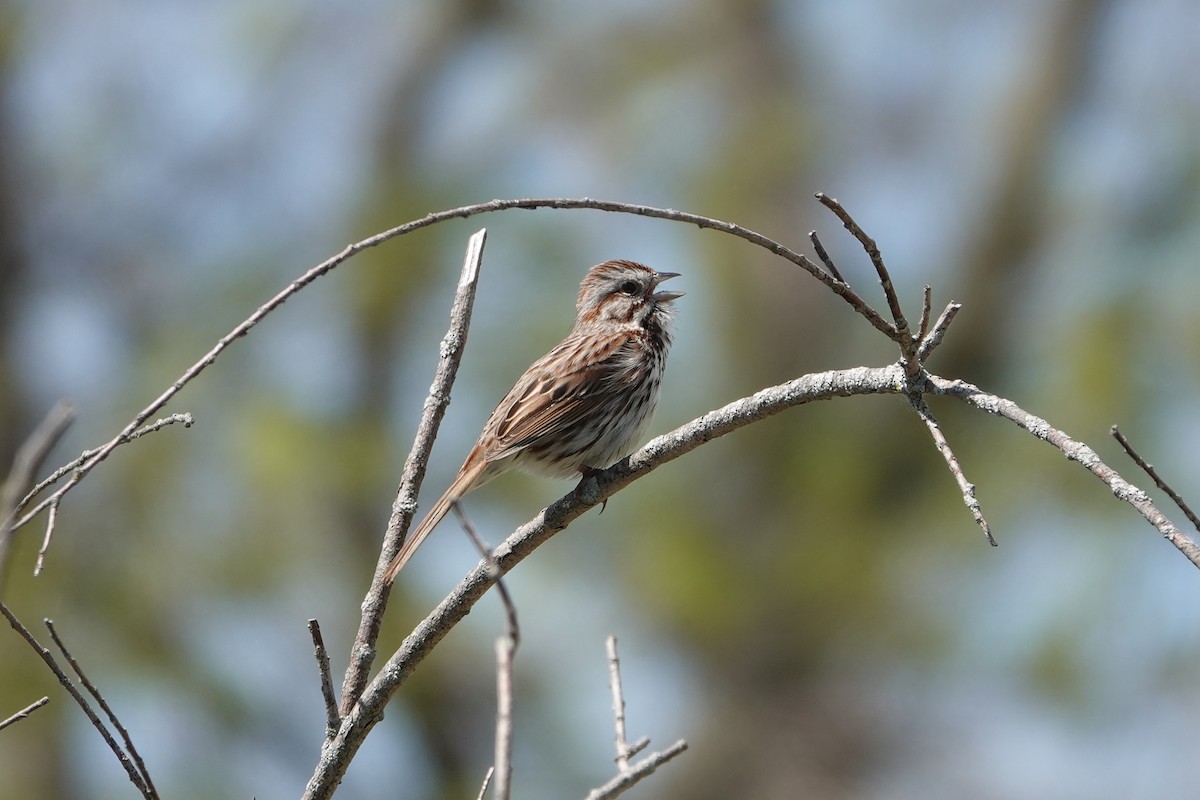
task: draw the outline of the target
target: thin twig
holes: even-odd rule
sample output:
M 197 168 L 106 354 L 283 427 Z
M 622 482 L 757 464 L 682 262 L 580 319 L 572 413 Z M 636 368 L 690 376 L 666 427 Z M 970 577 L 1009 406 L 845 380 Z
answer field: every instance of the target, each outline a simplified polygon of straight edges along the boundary
M 932 288 L 929 284 L 925 284 L 923 292 L 923 299 L 921 315 L 919 323 L 917 337 L 918 343 L 923 342 L 928 333 L 931 316 L 932 302 Z
M 93 726 L 99 733 L 125 769 L 131 781 L 147 800 L 157 800 L 157 796 L 152 787 L 147 784 L 142 774 L 114 737 L 83 695 L 59 665 L 49 650 L 40 644 L 4 603 L 0 601 L 0 615 L 4 616 L 12 627 L 43 660 L 59 681 L 84 712 Z
M 991 545 L 997 547 L 997 543 L 984 516 L 975 492 L 975 485 L 968 481 L 957 458 L 942 431 L 940 425 L 921 396 L 913 393 L 909 398 L 911 404 L 927 427 L 936 447 L 943 457 L 952 475 L 955 479 L 962 493 L 963 502 Z
M 932 329 L 928 334 L 923 336 L 917 350 L 917 356 L 919 363 L 924 364 L 941 343 L 951 323 L 962 307 L 960 303 L 950 302 L 936 321 Z
M 307 624 L 314 646 L 314 655 L 318 666 L 322 696 L 324 700 L 327 717 L 326 737 L 330 738 L 336 733 L 341 721 L 333 689 L 329 656 L 323 639 L 318 620 L 314 618 L 308 620 Z
M 42 511 L 56 504 L 71 486 L 81 480 L 84 474 L 82 467 L 98 457 L 104 450 L 106 446 L 84 451 L 79 457 L 60 467 L 33 487 L 17 504 L 13 512 L 14 516 L 26 507 L 36 496 L 71 472 L 71 480 L 51 497 L 47 499 L 12 524 L 13 531 L 24 526 Z M 128 434 L 120 434 L 113 441 L 120 440 L 117 444 L 123 444 L 133 441 L 142 436 L 159 430 L 166 426 L 181 423 L 186 429 L 194 425 L 194 419 L 189 412 L 172 414 L 135 430 Z
M 619 772 L 623 773 L 629 771 L 629 764 L 630 752 L 628 747 L 625 714 L 625 704 L 621 683 L 619 659 L 617 648 L 617 641 L 615 635 L 608 635 L 606 642 L 606 649 L 608 658 L 610 687 L 613 705 L 616 755 L 615 761 Z
M 1123 434 L 1119 431 L 1118 426 L 1113 425 L 1110 431 L 1111 435 L 1118 441 L 1127 454 L 1154 482 L 1159 489 L 1166 493 L 1185 515 L 1197 530 L 1200 530 L 1200 520 L 1180 495 L 1162 479 L 1154 467 L 1142 458 Z
M 858 241 L 868 255 L 875 268 L 895 324 L 894 339 L 902 348 L 907 346 L 906 342 L 911 343 L 909 327 L 887 269 L 876 242 L 865 232 L 837 200 L 819 191 L 815 196 L 821 204 L 831 210 L 844 226 Z M 906 350 L 905 355 L 910 355 Z
M 1108 486 L 1115 498 L 1133 508 L 1196 567 L 1200 569 L 1200 545 L 1172 522 L 1153 502 L 1143 490 L 1125 480 L 1116 470 L 1106 464 L 1092 448 L 1072 438 L 1043 419 L 1027 412 L 1011 400 L 987 393 L 969 383 L 959 380 L 949 380 L 929 375 L 927 381 L 929 389 L 935 393 L 960 399 L 980 409 L 1007 419 L 1062 452 L 1067 458 L 1080 464 Z
M 35 565 L 33 573 L 35 577 L 40 575 L 44 567 L 45 558 L 50 546 L 52 538 L 56 525 L 57 517 L 60 503 L 56 501 L 50 504 L 46 527 L 42 543 L 37 554 Z
M 343 719 L 357 701 L 368 681 L 390 588 L 382 579 L 387 567 L 400 548 L 416 507 L 416 498 L 425 475 L 429 455 L 450 399 L 450 394 L 467 339 L 470 320 L 486 238 L 486 229 L 481 229 L 470 237 L 451 312 L 449 328 L 441 343 L 439 361 L 413 444 L 405 463 L 372 582 L 363 601 L 360 621 L 342 686 L 340 712 Z
M 511 795 L 512 777 L 513 726 L 514 691 L 513 686 L 514 659 L 516 644 L 511 636 L 499 636 L 495 642 L 497 661 L 497 711 L 494 774 L 493 772 L 494 788 L 493 796 L 498 800 L 509 800 Z
M 520 631 L 515 606 L 501 577 L 502 573 L 493 555 L 491 547 L 480 536 L 459 501 L 455 501 L 450 505 L 461 526 L 480 554 L 489 573 L 494 580 L 506 614 L 506 635 L 514 641 L 514 650 L 520 639 Z
M 483 800 L 486 793 L 495 770 L 494 766 L 490 766 L 485 774 L 480 790 L 477 796 L 477 800 Z
M 519 626 L 515 607 L 490 548 L 480 536 L 459 501 L 455 501 L 450 505 L 460 524 L 482 557 L 490 578 L 495 579 L 495 586 L 506 613 L 506 635 L 497 638 L 495 645 L 497 660 L 497 715 L 493 771 L 494 790 L 493 794 L 496 800 L 508 800 L 511 794 L 512 768 L 514 694 L 514 656 L 520 640 Z
M 68 401 L 59 400 L 17 450 L 9 474 L 0 486 L 0 594 L 2 594 L 3 582 L 12 535 L 15 531 L 12 527 L 16 510 L 23 496 L 29 492 L 44 461 L 69 427 L 75 416 L 73 406 Z
M 608 800 L 617 797 L 653 773 L 661 766 L 688 749 L 686 740 L 680 739 L 663 751 L 650 754 L 635 764 L 626 772 L 621 772 L 607 783 L 592 790 L 587 796 L 587 800 Z
M 46 521 L 46 533 L 42 537 L 42 547 L 37 552 L 37 562 L 34 566 L 34 576 L 40 576 L 46 561 L 46 554 L 50 548 L 50 540 L 54 535 L 54 529 L 59 517 L 59 505 L 65 492 L 84 476 L 78 470 L 60 491 L 56 492 L 16 522 L 12 523 L 12 533 L 36 516 L 38 512 L 49 509 Z M 62 466 L 32 489 L 18 504 L 14 512 L 19 511 L 43 489 L 58 481 L 62 477 L 102 451 L 102 449 L 86 451 L 72 462 Z M 191 428 L 194 422 L 190 413 L 168 415 L 125 436 L 120 445 L 179 422 L 186 428 Z
M 125 750 L 132 759 L 144 781 L 150 796 L 157 798 L 158 794 L 144 762 L 140 755 L 129 734 L 96 686 L 89 679 L 79 664 L 66 647 L 59 635 L 52 620 L 46 618 L 44 622 L 54 642 L 85 688 L 98 704 L 120 736 Z
M 45 696 L 38 700 L 4 720 L 0 722 L 0 730 L 1 730 L 19 721 L 26 719 L 36 710 L 48 704 L 49 700 L 49 696 Z
M 77 458 L 61 466 L 31 489 L 17 506 L 22 509 L 35 497 L 47 488 L 100 452 L 101 447 L 83 451 Z M 169 425 L 180 424 L 189 429 L 194 423 L 194 419 L 190 413 L 184 412 L 169 415 L 145 426 L 135 431 L 125 438 L 125 442 L 130 442 L 142 436 L 159 430 Z
M 838 281 L 842 283 L 846 283 L 838 269 L 820 239 L 816 231 L 814 230 L 809 232 L 809 238 L 819 259 L 833 277 Z

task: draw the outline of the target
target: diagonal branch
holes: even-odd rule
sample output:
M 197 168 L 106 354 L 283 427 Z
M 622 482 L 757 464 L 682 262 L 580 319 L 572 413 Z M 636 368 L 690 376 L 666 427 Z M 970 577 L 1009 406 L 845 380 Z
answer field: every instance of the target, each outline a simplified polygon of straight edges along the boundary
M 99 690 L 90 680 L 80 665 L 67 648 L 57 631 L 52 620 L 46 618 L 44 622 L 54 642 L 84 687 L 97 703 L 119 735 L 124 746 L 124 750 L 132 760 L 145 785 L 147 796 L 158 798 L 158 794 L 147 768 L 130 735 Z
M 1168 518 L 1153 502 L 1143 490 L 1128 482 L 1114 469 L 1101 460 L 1097 453 L 1087 445 L 1075 440 L 1043 419 L 1027 412 L 1012 401 L 985 392 L 965 381 L 945 379 L 930 375 L 929 388 L 938 394 L 958 398 L 979 409 L 1007 419 L 1033 435 L 1060 450 L 1069 460 L 1077 462 L 1106 484 L 1117 499 L 1130 505 L 1151 525 L 1155 528 L 1195 566 L 1200 568 L 1200 546 Z
M 340 712 L 344 717 L 361 695 L 374 660 L 376 645 L 391 586 L 383 582 L 382 577 L 388 565 L 399 550 L 417 504 L 416 499 L 425 474 L 429 455 L 450 399 L 450 394 L 466 342 L 486 237 L 486 229 L 481 229 L 469 239 L 463 267 L 451 312 L 450 328 L 441 343 L 441 355 L 412 447 L 406 461 L 372 582 L 363 603 L 360 622 L 343 682 Z
M 0 615 L 4 616 L 12 627 L 38 655 L 80 707 L 125 769 L 131 781 L 148 800 L 157 800 L 158 796 L 152 785 L 147 783 L 146 778 L 117 741 L 83 695 L 56 661 L 52 653 L 37 640 L 4 603 L 0 601 Z
M 975 492 L 975 485 L 968 481 L 957 458 L 936 419 L 920 394 L 913 394 L 908 397 L 911 404 L 928 429 L 936 447 L 946 462 L 948 468 L 961 489 L 963 501 L 990 544 L 995 547 L 997 543 L 991 532 L 989 524 L 983 514 Z
M 919 368 L 915 360 L 915 344 L 906 318 L 888 271 L 876 242 L 863 230 L 844 207 L 835 199 L 819 191 L 815 196 L 820 203 L 834 213 L 847 229 L 858 241 L 870 259 L 874 267 L 894 321 L 893 341 L 900 345 L 910 376 L 915 375 Z
M 1126 453 L 1154 482 L 1157 487 L 1166 493 L 1197 530 L 1200 530 L 1200 520 L 1186 502 L 1158 473 L 1154 466 L 1150 464 L 1136 451 L 1128 440 L 1114 424 L 1109 431 L 1122 447 Z

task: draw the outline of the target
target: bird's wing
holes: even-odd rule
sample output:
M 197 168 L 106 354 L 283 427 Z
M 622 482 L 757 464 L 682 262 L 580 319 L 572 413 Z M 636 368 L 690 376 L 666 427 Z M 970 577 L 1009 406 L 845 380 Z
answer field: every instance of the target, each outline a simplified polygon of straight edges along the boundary
M 496 408 L 486 424 L 481 441 L 493 433 L 493 443 L 485 457 L 489 460 L 501 459 L 530 446 L 543 437 L 562 431 L 577 422 L 616 394 L 627 390 L 627 382 L 635 378 L 637 360 L 632 353 L 639 345 L 634 334 L 623 332 L 598 342 L 595 337 L 569 337 L 532 365 Z

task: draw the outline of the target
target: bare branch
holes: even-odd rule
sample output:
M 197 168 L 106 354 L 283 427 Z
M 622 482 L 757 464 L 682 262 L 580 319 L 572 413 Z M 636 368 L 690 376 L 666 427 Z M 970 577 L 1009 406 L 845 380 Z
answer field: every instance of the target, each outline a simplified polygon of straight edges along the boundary
M 508 800 L 511 794 L 513 733 L 514 685 L 514 656 L 520 640 L 520 634 L 516 610 L 501 574 L 499 567 L 492 556 L 491 549 L 480 536 L 459 501 L 454 501 L 451 507 L 464 530 L 481 555 L 489 575 L 493 579 L 506 613 L 506 635 L 497 638 L 495 645 L 497 660 L 497 715 L 494 764 L 489 776 L 494 782 L 494 796 L 499 800 Z
M 0 615 L 4 616 L 12 627 L 42 659 L 47 666 L 84 712 L 93 726 L 99 733 L 125 769 L 131 781 L 147 800 L 157 800 L 157 794 L 134 763 L 118 743 L 83 695 L 62 669 L 48 649 L 41 645 L 4 603 L 0 601 Z
M 450 399 L 450 394 L 466 342 L 486 237 L 486 229 L 482 229 L 470 237 L 459 282 L 451 311 L 449 328 L 441 344 L 439 361 L 413 444 L 405 463 L 372 582 L 363 602 L 360 622 L 343 682 L 340 711 L 344 718 L 362 693 L 376 654 L 376 644 L 391 588 L 382 579 L 388 565 L 399 550 L 417 504 L 416 498 L 425 475 L 429 455 Z
M 959 462 L 942 431 L 940 425 L 921 396 L 913 393 L 909 398 L 911 404 L 927 427 L 936 447 L 943 457 L 949 469 L 959 486 L 964 503 L 992 547 L 998 545 L 982 512 L 980 504 L 975 493 L 975 485 L 967 480 Z
M 12 535 L 16 531 L 12 526 L 15 513 L 22 496 L 29 492 L 43 463 L 74 419 L 74 408 L 68 401 L 60 400 L 51 409 L 31 434 L 18 449 L 8 476 L 0 486 L 0 594 L 3 588 L 3 582 Z
M 1114 424 L 1109 432 L 1119 442 L 1127 454 L 1154 482 L 1157 487 L 1166 493 L 1185 515 L 1195 528 L 1200 531 L 1200 520 L 1180 495 L 1160 477 L 1154 467 L 1143 459 L 1134 449 L 1127 439 Z
M 1161 512 L 1144 491 L 1126 481 L 1117 471 L 1104 463 L 1092 448 L 1073 439 L 1044 420 L 1025 411 L 1012 401 L 984 392 L 971 384 L 960 380 L 948 380 L 930 375 L 928 379 L 929 387 L 938 394 L 956 397 L 984 411 L 1005 418 L 1061 451 L 1069 459 L 1079 463 L 1107 485 L 1117 499 L 1130 505 L 1149 523 L 1154 527 L 1196 567 L 1200 568 L 1200 546 Z
M 326 737 L 331 738 L 335 733 L 341 721 L 333 689 L 330 665 L 330 661 L 319 625 L 319 621 L 314 618 L 308 620 L 307 624 L 314 646 L 314 655 L 318 666 L 322 695 L 325 705 L 327 718 Z
M 626 772 L 620 773 L 607 783 L 591 791 L 587 796 L 587 800 L 606 800 L 617 797 L 653 773 L 661 766 L 686 750 L 689 746 L 685 740 L 681 739 L 662 752 L 654 752 L 635 764 Z
M 62 466 L 31 489 L 17 504 L 14 510 L 14 514 L 23 510 L 40 493 L 69 473 L 73 473 L 67 485 L 58 493 L 44 501 L 12 524 L 13 531 L 24 526 L 41 512 L 57 503 L 68 487 L 74 486 L 84 475 L 80 472 L 75 472 L 100 454 L 104 447 L 85 451 L 77 458 Z M 160 419 L 135 430 L 128 434 L 118 434 L 119 444 L 124 444 L 173 424 L 182 423 L 186 429 L 195 424 L 191 413 L 176 413 Z
M 158 794 L 144 762 L 136 748 L 129 734 L 96 686 L 88 678 L 76 660 L 68 650 L 59 635 L 52 620 L 45 618 L 44 623 L 49 631 L 52 639 L 63 655 L 85 688 L 96 701 L 120 736 L 125 750 L 132 759 L 145 784 L 149 797 L 157 798 Z
M 86 450 L 75 459 L 61 466 L 31 489 L 18 505 L 19 509 L 25 507 L 33 498 L 71 472 L 99 452 L 100 448 Z M 184 428 L 189 428 L 195 423 L 194 419 L 190 413 L 185 412 L 172 414 L 146 425 L 130 434 L 125 441 L 132 441 L 140 437 L 174 424 L 183 424 Z
M 36 710 L 48 704 L 49 700 L 49 696 L 45 696 L 0 722 L 0 730 L 1 730 L 19 721 L 26 719 Z
M 870 237 L 865 232 L 837 200 L 819 191 L 815 196 L 821 204 L 831 210 L 844 226 L 859 242 L 868 255 L 876 271 L 895 324 L 894 332 L 891 338 L 904 348 L 911 347 L 911 336 L 908 323 L 876 242 Z M 907 358 L 910 354 L 906 348 L 903 353 Z
M 606 648 L 608 657 L 610 680 L 610 686 L 613 702 L 616 757 L 615 761 L 619 771 L 623 773 L 629 770 L 630 747 L 628 747 L 625 717 L 625 703 L 621 684 L 619 658 L 617 651 L 617 641 L 615 635 L 608 635 L 606 642 Z

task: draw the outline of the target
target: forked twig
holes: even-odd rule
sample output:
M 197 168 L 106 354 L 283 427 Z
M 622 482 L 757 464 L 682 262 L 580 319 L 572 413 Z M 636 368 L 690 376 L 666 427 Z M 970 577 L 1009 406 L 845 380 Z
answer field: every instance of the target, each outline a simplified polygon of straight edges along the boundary
M 611 781 L 589 793 L 588 800 L 616 797 L 656 770 L 659 766 L 685 750 L 688 746 L 685 740 L 679 740 L 663 753 L 654 753 L 631 767 L 629 759 L 646 748 L 651 740 L 644 736 L 632 745 L 628 745 L 625 715 L 626 706 L 623 694 L 616 637 L 610 634 L 606 640 L 606 650 L 609 669 L 609 680 L 613 703 L 617 774 Z
M 886 298 L 895 326 L 893 340 L 900 345 L 907 360 L 916 351 L 906 318 L 876 242 L 869 236 L 837 200 L 819 191 L 815 196 L 819 202 L 835 214 L 849 232 L 858 240 L 870 259 L 875 269 Z
M 1200 531 L 1200 519 L 1190 508 L 1183 498 L 1168 484 L 1161 477 L 1153 466 L 1143 459 L 1119 430 L 1117 425 L 1113 425 L 1110 431 L 1111 435 L 1118 441 L 1127 454 L 1154 482 L 1159 489 L 1166 493 L 1185 515 L 1195 528 Z
M 630 767 L 628 771 L 619 774 L 605 784 L 592 790 L 587 796 L 587 800 L 608 800 L 617 797 L 653 773 L 660 767 L 686 750 L 688 746 L 686 740 L 679 739 L 664 751 L 651 753 Z
M 15 514 L 23 496 L 29 492 L 45 460 L 69 427 L 75 416 L 72 404 L 64 400 L 59 400 L 17 450 L 9 474 L 0 486 L 0 589 L 2 589 L 11 539 L 15 531 L 13 527 Z
M 105 448 L 98 448 L 83 453 L 77 458 L 57 470 L 32 488 L 14 507 L 0 510 L 6 516 L 0 528 L 8 528 L 0 545 L 0 567 L 3 563 L 3 550 L 7 541 L 16 530 L 24 526 L 43 510 L 49 510 L 47 524 L 35 566 L 34 575 L 39 576 L 44 566 L 44 561 L 55 530 L 59 505 L 63 495 L 83 477 L 82 465 L 100 454 Z M 172 424 L 182 423 L 186 429 L 195 423 L 190 413 L 177 413 L 161 419 L 129 433 L 118 435 L 119 444 L 123 444 Z M 70 481 L 51 496 L 19 519 L 13 519 L 34 497 L 67 474 L 73 472 Z M 73 417 L 73 410 L 63 424 Z
M 102 447 L 83 451 L 78 457 L 60 467 L 33 487 L 17 505 L 18 510 L 26 507 L 33 498 L 98 454 Z M 124 442 L 131 442 L 143 436 L 157 431 L 170 425 L 181 424 L 188 429 L 196 422 L 189 412 L 170 414 L 134 431 L 124 438 Z M 22 523 L 37 512 L 33 510 L 22 518 Z

